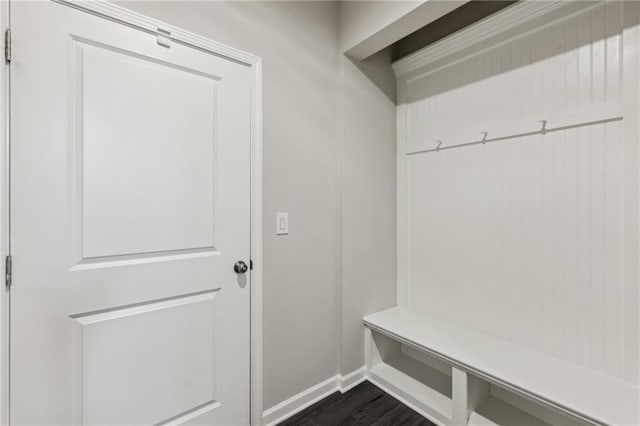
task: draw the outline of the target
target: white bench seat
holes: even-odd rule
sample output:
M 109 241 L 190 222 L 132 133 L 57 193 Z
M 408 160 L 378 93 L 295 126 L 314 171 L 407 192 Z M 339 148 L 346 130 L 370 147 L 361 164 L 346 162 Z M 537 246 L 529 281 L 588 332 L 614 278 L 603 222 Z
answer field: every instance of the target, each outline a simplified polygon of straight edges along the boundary
M 640 388 L 613 377 L 532 351 L 526 348 L 418 313 L 396 307 L 364 317 L 364 324 L 372 330 L 420 350 L 487 381 L 586 421 L 598 424 L 623 425 L 640 425 Z

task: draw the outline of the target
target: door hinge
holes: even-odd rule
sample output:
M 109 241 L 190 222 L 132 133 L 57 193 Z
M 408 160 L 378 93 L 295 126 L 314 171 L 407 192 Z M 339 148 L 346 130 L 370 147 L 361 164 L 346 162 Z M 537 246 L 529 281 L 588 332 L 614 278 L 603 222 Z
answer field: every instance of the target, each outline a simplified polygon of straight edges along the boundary
M 10 64 L 12 60 L 12 44 L 11 29 L 7 28 L 5 31 L 4 45 L 5 61 L 6 64 Z
M 7 289 L 11 288 L 12 282 L 12 257 L 13 256 L 9 255 L 5 257 L 5 281 L 6 287 Z

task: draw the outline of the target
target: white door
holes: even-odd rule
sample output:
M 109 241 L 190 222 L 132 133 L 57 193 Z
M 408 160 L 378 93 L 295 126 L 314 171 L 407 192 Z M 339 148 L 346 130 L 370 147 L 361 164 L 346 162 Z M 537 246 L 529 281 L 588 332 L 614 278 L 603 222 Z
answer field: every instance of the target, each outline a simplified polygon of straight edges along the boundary
M 11 291 L 10 417 L 13 424 L 85 424 L 118 425 L 181 423 L 233 425 L 250 423 L 250 275 L 233 272 L 237 260 L 250 261 L 250 68 L 175 42 L 164 48 L 154 35 L 57 3 L 16 1 L 12 4 L 13 57 L 12 76 L 11 231 L 14 282 Z

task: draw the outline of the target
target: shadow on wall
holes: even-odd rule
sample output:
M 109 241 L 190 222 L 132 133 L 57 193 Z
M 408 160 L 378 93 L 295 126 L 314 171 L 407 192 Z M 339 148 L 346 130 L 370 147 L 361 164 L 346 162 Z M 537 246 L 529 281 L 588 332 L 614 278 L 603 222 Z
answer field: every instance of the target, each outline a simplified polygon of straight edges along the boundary
M 496 12 L 515 3 L 513 0 L 471 0 L 439 19 L 423 27 L 403 38 L 394 44 L 395 48 L 394 51 L 393 61 L 396 61 L 417 51 L 424 47 L 436 42 Z
M 393 103 L 397 104 L 396 87 L 396 80 L 395 75 L 391 67 L 391 63 L 393 56 L 393 46 L 390 46 L 362 61 L 349 57 L 349 55 L 344 55 Z

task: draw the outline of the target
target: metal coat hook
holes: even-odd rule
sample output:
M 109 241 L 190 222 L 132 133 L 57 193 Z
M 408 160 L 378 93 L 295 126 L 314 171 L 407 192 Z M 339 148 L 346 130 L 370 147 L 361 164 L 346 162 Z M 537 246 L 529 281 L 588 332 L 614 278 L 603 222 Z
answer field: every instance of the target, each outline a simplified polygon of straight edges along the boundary
M 483 135 L 482 141 L 481 139 L 482 144 L 486 144 L 487 140 L 488 132 L 484 131 L 486 132 L 481 132 Z
M 170 31 L 159 28 L 157 30 L 157 44 L 161 46 L 166 48 L 170 48 L 171 46 L 171 35 Z
M 544 135 L 547 133 L 546 124 L 547 126 L 547 120 L 541 120 L 538 122 L 542 123 L 542 127 L 540 131 L 541 134 Z
M 437 142 L 436 151 L 440 151 L 440 148 L 443 142 L 441 140 L 437 140 Z

